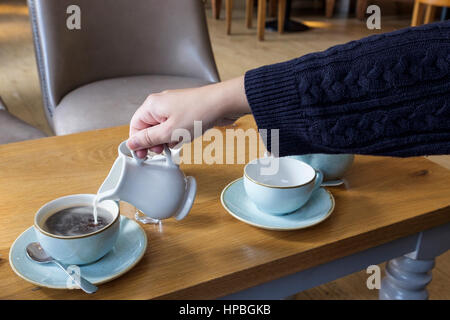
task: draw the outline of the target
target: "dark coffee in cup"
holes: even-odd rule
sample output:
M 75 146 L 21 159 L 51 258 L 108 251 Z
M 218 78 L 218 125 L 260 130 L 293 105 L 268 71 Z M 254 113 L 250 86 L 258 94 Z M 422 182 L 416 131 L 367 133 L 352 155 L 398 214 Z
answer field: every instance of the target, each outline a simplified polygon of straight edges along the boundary
M 91 206 L 79 206 L 64 209 L 56 212 L 47 217 L 47 219 L 43 222 L 42 227 L 43 229 L 51 234 L 61 236 L 77 236 L 92 233 L 105 227 L 113 221 L 112 215 L 106 210 L 100 207 L 97 207 L 97 223 L 94 222 L 93 207 Z

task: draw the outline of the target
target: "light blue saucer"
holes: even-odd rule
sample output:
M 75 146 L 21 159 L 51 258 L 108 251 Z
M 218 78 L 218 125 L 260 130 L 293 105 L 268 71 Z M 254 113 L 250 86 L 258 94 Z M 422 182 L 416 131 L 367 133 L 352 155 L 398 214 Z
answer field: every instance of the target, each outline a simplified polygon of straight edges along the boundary
M 98 285 L 112 280 L 127 272 L 137 264 L 143 256 L 146 250 L 147 244 L 147 237 L 144 231 L 136 222 L 121 215 L 121 223 L 119 237 L 114 247 L 111 251 L 98 261 L 88 265 L 80 266 L 81 275 L 94 284 Z M 26 255 L 25 250 L 26 246 L 31 242 L 37 241 L 33 225 L 22 233 L 15 241 L 11 247 L 9 255 L 9 261 L 12 268 L 15 273 L 24 279 L 38 286 L 59 289 L 67 289 L 67 276 L 60 268 L 53 264 L 39 264 L 30 260 Z
M 248 198 L 244 188 L 243 178 L 238 178 L 223 189 L 221 196 L 221 202 L 225 209 L 235 218 L 246 223 L 260 228 L 272 230 L 295 230 L 309 227 L 317 224 L 327 219 L 334 209 L 334 198 L 330 192 L 324 188 L 320 188 L 315 192 L 304 206 L 290 214 L 279 216 L 274 216 L 266 213 L 259 210 L 253 202 Z

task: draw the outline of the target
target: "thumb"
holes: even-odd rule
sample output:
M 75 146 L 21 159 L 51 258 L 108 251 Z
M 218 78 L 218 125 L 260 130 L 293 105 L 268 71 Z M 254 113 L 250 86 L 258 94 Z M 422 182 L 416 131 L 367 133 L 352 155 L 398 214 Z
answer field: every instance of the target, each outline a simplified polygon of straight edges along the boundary
M 128 148 L 134 151 L 143 149 L 147 149 L 156 146 L 166 143 L 170 142 L 170 137 L 166 128 L 165 122 L 161 123 L 161 124 L 144 129 L 139 131 L 133 135 L 128 139 L 127 144 Z

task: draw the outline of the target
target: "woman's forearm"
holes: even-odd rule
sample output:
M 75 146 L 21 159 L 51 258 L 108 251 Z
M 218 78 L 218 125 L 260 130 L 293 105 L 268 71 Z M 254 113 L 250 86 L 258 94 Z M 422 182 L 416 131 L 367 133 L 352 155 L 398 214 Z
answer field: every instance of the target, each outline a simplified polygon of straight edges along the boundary
M 230 119 L 239 117 L 243 115 L 251 113 L 251 111 L 245 92 L 244 79 L 244 75 L 239 77 L 235 78 L 218 83 L 212 85 L 211 90 L 211 94 L 215 96 L 217 100 L 216 104 L 216 108 L 220 108 L 220 118 L 230 118 Z

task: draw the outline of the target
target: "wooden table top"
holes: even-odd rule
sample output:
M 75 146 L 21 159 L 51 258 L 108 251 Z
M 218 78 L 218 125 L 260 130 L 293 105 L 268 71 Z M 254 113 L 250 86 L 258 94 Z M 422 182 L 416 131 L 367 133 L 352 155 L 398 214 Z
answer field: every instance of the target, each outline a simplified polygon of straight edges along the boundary
M 101 299 L 201 298 L 216 298 L 391 241 L 450 221 L 450 171 L 421 157 L 404 159 L 381 157 L 357 156 L 354 164 L 346 176 L 346 186 L 329 188 L 336 200 L 335 210 L 327 220 L 311 228 L 295 231 L 281 232 L 258 229 L 236 220 L 220 204 L 220 193 L 228 183 L 242 175 L 243 165 L 182 165 L 185 174 L 195 176 L 198 184 L 197 198 L 190 214 L 182 222 L 170 219 L 163 222 L 162 231 L 152 224 L 143 226 L 149 241 L 147 251 L 142 259 L 130 272 L 115 280 L 100 286 L 99 291 L 88 298 Z M 124 126 L 71 135 L 55 137 L 0 146 L 0 299 L 80 299 L 89 297 L 79 290 L 59 290 L 36 287 L 17 276 L 10 267 L 8 260 L 10 246 L 19 235 L 32 224 L 35 211 L 46 202 L 61 196 L 78 193 L 95 193 L 115 160 L 117 145 L 127 138 L 128 127 Z M 237 121 L 237 127 L 254 127 L 253 119 L 248 116 Z M 132 218 L 131 207 L 122 206 L 122 214 Z

